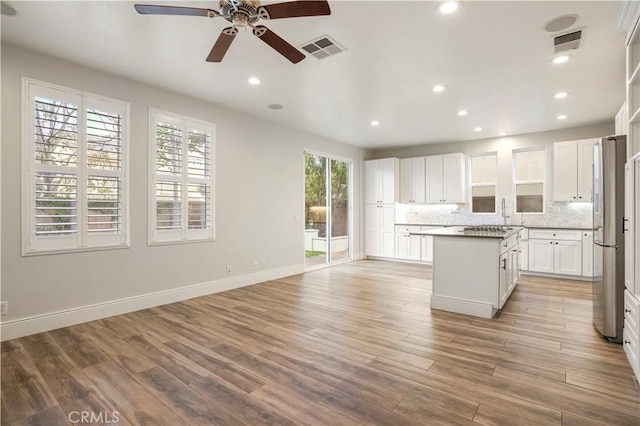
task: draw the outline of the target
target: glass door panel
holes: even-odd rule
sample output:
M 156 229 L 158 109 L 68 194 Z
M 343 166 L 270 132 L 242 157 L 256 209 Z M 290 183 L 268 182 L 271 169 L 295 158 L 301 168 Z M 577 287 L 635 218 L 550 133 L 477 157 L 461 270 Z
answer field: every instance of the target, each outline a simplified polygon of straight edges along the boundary
M 331 194 L 330 237 L 330 262 L 345 260 L 349 259 L 349 201 L 349 192 L 350 184 L 349 180 L 350 170 L 349 171 L 350 164 L 343 161 L 331 160 L 330 165 Z
M 327 229 L 327 188 L 328 172 L 327 168 L 328 164 L 326 157 L 305 153 L 305 267 L 310 267 L 320 265 L 329 262 L 328 252 Z

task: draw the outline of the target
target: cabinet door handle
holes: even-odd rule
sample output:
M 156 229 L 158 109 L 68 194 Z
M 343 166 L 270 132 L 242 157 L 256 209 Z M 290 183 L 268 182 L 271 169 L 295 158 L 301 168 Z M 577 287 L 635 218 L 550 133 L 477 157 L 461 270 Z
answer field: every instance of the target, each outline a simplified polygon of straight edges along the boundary
M 623 232 L 627 232 L 630 230 L 625 228 L 625 222 L 629 221 L 630 220 L 623 217 L 622 218 L 622 232 L 625 233 Z
M 624 312 L 627 313 L 631 313 L 631 310 L 630 309 L 626 309 L 625 307 Z
M 550 241 L 550 244 L 553 244 L 553 241 Z
M 624 344 L 630 344 L 631 342 L 627 340 L 624 340 Z
M 573 199 L 576 199 L 576 196 L 573 196 Z
M 555 242 L 556 245 L 558 245 L 558 242 Z
M 505 270 L 506 270 L 506 259 L 502 259 L 503 264 L 502 269 Z

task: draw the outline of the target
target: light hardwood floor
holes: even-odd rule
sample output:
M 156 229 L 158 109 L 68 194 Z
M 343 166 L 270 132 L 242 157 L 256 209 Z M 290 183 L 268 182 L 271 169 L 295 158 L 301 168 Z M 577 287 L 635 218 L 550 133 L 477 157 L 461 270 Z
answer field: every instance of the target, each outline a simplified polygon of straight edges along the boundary
M 71 412 L 102 413 L 105 424 L 117 412 L 118 424 L 175 425 L 223 424 L 390 425 L 473 425 L 640 425 L 640 394 L 621 346 L 604 342 L 591 325 L 590 287 L 588 283 L 524 276 L 505 308 L 496 318 L 488 320 L 428 309 L 431 290 L 430 269 L 420 265 L 375 261 L 362 261 L 5 342 L 2 346 L 2 424 L 68 425 Z

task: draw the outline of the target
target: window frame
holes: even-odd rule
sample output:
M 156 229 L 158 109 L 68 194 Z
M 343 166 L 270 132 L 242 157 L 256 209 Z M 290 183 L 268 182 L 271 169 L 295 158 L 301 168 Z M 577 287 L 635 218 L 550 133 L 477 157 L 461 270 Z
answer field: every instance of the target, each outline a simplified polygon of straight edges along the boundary
M 149 108 L 148 179 L 148 246 L 212 242 L 216 241 L 216 218 L 215 163 L 216 155 L 215 124 L 213 123 L 179 114 L 154 108 Z M 157 137 L 156 124 L 160 120 L 166 123 L 175 125 L 180 127 L 182 131 L 182 163 L 180 175 L 161 174 L 156 172 L 157 160 Z M 183 218 L 180 231 L 163 231 L 157 229 L 156 184 L 159 180 L 181 183 L 181 206 Z M 210 138 L 210 173 L 209 178 L 189 177 L 188 168 L 188 143 L 190 130 L 209 132 Z M 189 229 L 188 208 L 188 192 L 189 184 L 204 183 L 210 186 L 210 198 L 208 204 L 210 210 L 211 220 L 210 229 Z
M 497 194 L 498 184 L 498 153 L 495 151 L 491 152 L 486 152 L 474 154 L 469 155 L 469 198 L 470 210 L 469 208 L 471 214 L 488 215 L 494 215 L 498 214 L 497 204 L 498 192 Z M 473 158 L 480 157 L 485 157 L 487 156 L 495 156 L 495 174 L 496 178 L 495 182 L 491 183 L 473 184 Z M 473 212 L 473 188 L 482 186 L 494 186 L 494 196 L 496 201 L 494 203 L 494 212 Z
M 530 214 L 534 215 L 538 214 L 546 214 L 547 190 L 547 184 L 548 180 L 547 176 L 549 172 L 548 168 L 547 147 L 534 147 L 532 148 L 528 148 L 512 150 L 512 181 L 513 203 L 513 214 Z M 535 180 L 529 179 L 525 181 L 520 181 L 516 179 L 516 153 L 531 152 L 534 151 L 542 151 L 543 159 L 543 178 L 540 180 Z M 517 184 L 542 184 L 542 212 L 517 212 Z M 528 172 L 530 178 L 530 169 Z
M 29 78 L 22 76 L 22 111 L 21 115 L 22 127 L 22 191 L 21 195 L 22 231 L 22 256 L 54 254 L 130 248 L 130 195 L 129 184 L 130 106 L 128 102 Z M 76 150 L 77 160 L 75 166 L 40 164 L 36 161 L 35 116 L 35 101 L 36 97 L 47 97 L 53 100 L 74 103 L 77 108 L 77 141 Z M 35 208 L 36 182 L 35 176 L 37 172 L 69 173 L 75 175 L 76 181 L 77 231 L 75 235 L 40 238 L 36 236 Z M 87 123 L 87 110 L 100 108 L 120 114 L 122 120 L 120 153 L 121 157 L 119 170 L 113 170 L 90 168 L 86 161 L 88 148 Z M 89 207 L 87 200 L 89 176 L 106 177 L 116 177 L 120 179 L 120 219 L 121 231 L 115 234 L 103 235 L 89 235 L 87 218 Z

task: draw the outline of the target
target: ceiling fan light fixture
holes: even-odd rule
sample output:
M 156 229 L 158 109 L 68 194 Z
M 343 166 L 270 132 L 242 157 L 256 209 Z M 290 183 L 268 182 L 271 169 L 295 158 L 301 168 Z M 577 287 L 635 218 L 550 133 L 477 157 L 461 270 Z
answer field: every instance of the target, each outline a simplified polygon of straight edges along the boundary
M 445 14 L 449 14 L 454 12 L 458 9 L 460 5 L 460 1 L 446 1 L 442 3 L 441 3 L 439 7 L 439 9 L 440 13 Z

